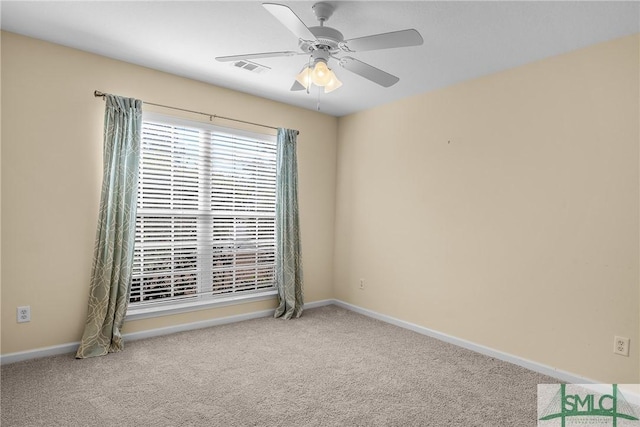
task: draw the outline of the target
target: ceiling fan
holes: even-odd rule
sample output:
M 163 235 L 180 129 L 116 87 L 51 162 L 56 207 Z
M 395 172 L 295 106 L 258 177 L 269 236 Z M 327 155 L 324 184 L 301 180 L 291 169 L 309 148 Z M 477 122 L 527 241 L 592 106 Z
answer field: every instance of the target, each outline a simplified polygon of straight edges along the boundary
M 330 59 L 336 60 L 341 67 L 384 87 L 389 87 L 398 82 L 399 78 L 350 56 L 337 56 L 338 54 L 422 45 L 424 39 L 416 29 L 410 29 L 345 40 L 341 32 L 324 24 L 334 12 L 334 5 L 323 2 L 319 2 L 314 4 L 312 8 L 319 22 L 319 26 L 307 27 L 297 15 L 286 5 L 271 3 L 262 3 L 265 8 L 298 38 L 298 44 L 300 51 L 287 51 L 258 53 L 216 57 L 216 60 L 223 62 L 276 57 L 286 57 L 302 55 L 309 55 L 309 61 L 297 76 L 291 90 L 309 90 L 312 83 L 323 88 L 327 94 L 343 85 L 328 65 Z

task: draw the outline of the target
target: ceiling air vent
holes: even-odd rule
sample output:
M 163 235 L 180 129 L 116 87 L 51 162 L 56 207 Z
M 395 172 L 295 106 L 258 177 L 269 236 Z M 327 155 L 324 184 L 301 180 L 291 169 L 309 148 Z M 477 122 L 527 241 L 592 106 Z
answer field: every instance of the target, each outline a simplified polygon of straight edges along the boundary
M 241 61 L 232 62 L 234 66 L 257 74 L 262 73 L 270 69 L 270 68 L 260 64 L 246 60 L 239 60 Z

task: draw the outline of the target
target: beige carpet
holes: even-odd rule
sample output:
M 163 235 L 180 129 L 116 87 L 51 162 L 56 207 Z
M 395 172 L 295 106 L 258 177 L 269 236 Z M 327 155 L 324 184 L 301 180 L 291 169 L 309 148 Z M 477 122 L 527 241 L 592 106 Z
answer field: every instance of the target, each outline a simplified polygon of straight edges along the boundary
M 127 343 L 125 351 L 99 358 L 75 360 L 72 354 L 17 363 L 1 367 L 1 426 L 405 426 L 536 426 L 536 387 L 538 383 L 558 383 L 555 379 L 333 306 L 306 310 L 300 319 L 288 321 L 270 318 L 254 320 Z

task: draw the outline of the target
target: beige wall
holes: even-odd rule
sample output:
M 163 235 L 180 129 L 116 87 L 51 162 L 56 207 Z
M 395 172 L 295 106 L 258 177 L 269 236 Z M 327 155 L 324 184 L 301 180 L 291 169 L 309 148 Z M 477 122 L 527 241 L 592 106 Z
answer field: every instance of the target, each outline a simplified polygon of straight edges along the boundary
M 301 227 L 305 262 L 305 296 L 307 302 L 332 298 L 333 242 L 334 215 L 337 123 L 336 118 L 117 61 L 5 32 L 2 36 L 2 182 L 2 332 L 2 354 L 79 341 L 84 325 L 102 172 L 102 129 L 104 101 L 93 97 L 93 90 L 99 90 L 154 102 L 300 130 L 298 149 Z M 273 300 L 126 323 L 125 333 L 271 308 L 275 306 Z M 20 305 L 31 305 L 32 322 L 16 324 L 16 308 Z
M 338 299 L 504 352 L 602 382 L 639 383 L 639 113 L 639 39 L 638 35 L 586 48 L 339 119 L 335 270 L 335 295 Z M 631 355 L 627 358 L 612 353 L 614 335 L 631 337 Z M 365 278 L 365 290 L 358 289 L 359 279 Z

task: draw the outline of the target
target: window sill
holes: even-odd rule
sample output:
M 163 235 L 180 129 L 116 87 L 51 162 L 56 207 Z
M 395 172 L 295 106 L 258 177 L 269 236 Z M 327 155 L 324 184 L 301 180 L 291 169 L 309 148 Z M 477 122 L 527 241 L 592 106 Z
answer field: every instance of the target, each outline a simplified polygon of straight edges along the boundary
M 271 299 L 278 294 L 276 289 L 267 291 L 245 295 L 238 295 L 198 301 L 178 302 L 170 304 L 162 304 L 145 307 L 139 307 L 129 308 L 124 321 L 131 321 L 183 313 L 226 306 L 259 301 Z

